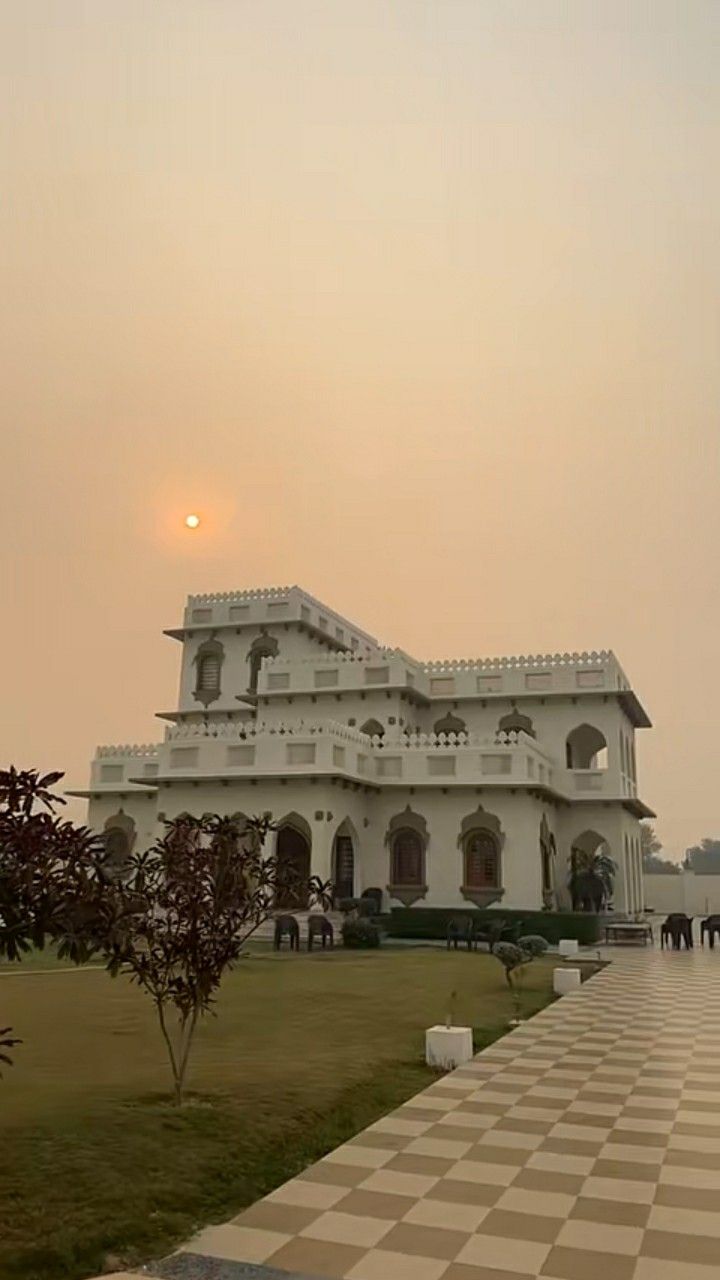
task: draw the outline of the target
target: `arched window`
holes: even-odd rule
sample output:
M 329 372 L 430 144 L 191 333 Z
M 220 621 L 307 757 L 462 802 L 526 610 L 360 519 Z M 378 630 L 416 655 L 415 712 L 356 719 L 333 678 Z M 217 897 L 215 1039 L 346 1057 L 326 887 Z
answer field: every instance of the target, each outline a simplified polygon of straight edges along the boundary
M 465 733 L 467 731 L 465 722 L 461 718 L 449 713 L 434 723 L 434 732 L 437 734 L 446 734 L 444 735 Z
M 208 654 L 201 658 L 198 664 L 198 672 L 197 685 L 198 691 L 215 691 L 219 690 L 220 684 L 220 664 L 219 657 L 214 654 Z
M 385 729 L 382 723 L 375 719 L 369 719 L 360 727 L 360 732 L 369 736 L 383 737 L 385 733 Z
M 392 836 L 391 853 L 391 884 L 400 887 L 419 887 L 424 885 L 424 851 L 423 842 L 418 832 L 408 828 L 401 828 Z
M 500 887 L 500 861 L 498 844 L 494 835 L 488 831 L 480 830 L 471 832 L 466 836 L 464 844 L 464 886 L 470 889 L 494 889 Z
M 602 769 L 607 767 L 607 740 L 601 731 L 595 727 L 588 724 L 583 724 L 573 729 L 566 739 L 566 761 L 568 769 Z
M 212 639 L 201 643 L 195 656 L 196 678 L 194 697 L 205 706 L 219 697 L 221 688 L 221 670 L 224 657 L 224 650 L 222 645 L 219 641 Z
M 250 666 L 250 672 L 248 692 L 257 693 L 258 679 L 264 657 L 277 657 L 279 650 L 278 640 L 263 630 L 260 635 L 253 642 L 247 656 Z

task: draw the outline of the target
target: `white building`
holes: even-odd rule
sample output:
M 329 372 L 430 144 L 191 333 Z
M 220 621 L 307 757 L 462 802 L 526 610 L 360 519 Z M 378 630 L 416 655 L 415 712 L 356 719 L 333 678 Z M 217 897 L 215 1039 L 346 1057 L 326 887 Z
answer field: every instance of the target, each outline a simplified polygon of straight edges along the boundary
M 643 907 L 639 819 L 653 814 L 637 796 L 635 730 L 651 723 L 612 652 L 570 653 L 511 658 L 423 662 L 387 647 L 298 588 L 291 587 L 189 597 L 182 625 L 165 633 L 182 644 L 178 708 L 158 713 L 168 724 L 163 743 L 98 748 L 87 796 L 90 826 L 109 833 L 118 850 L 146 847 L 162 828 L 162 820 L 184 812 L 273 813 L 278 854 L 301 869 L 334 880 L 339 897 L 358 895 L 367 888 L 382 888 L 384 905 L 458 906 L 499 904 L 526 909 L 569 905 L 566 884 L 571 848 L 606 848 L 618 864 L 614 906 L 632 913 Z

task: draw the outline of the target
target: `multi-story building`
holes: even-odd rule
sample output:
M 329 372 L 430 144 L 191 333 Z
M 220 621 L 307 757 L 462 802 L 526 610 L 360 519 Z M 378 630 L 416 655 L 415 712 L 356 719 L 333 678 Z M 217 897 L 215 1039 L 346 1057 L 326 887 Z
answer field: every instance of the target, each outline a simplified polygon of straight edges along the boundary
M 165 820 L 181 813 L 273 813 L 277 855 L 299 869 L 334 881 L 338 897 L 356 896 L 367 888 L 381 888 L 385 906 L 491 904 L 528 908 L 568 906 L 567 878 L 572 850 L 606 849 L 618 865 L 614 909 L 633 913 L 643 908 L 639 819 L 653 815 L 637 794 L 635 731 L 651 722 L 611 651 L 421 663 L 398 649 L 388 648 L 296 586 L 189 597 L 182 625 L 165 633 L 182 645 L 178 708 L 157 713 L 167 724 L 163 743 L 98 748 L 87 796 L 90 826 L 104 832 L 119 856 L 150 844 Z

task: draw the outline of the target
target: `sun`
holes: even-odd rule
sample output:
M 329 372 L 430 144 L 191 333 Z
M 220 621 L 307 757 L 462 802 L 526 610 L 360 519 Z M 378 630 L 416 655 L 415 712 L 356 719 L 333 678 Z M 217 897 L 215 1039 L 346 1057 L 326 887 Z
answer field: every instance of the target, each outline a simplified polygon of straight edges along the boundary
M 193 530 L 197 529 L 200 524 L 200 517 L 196 514 L 188 514 L 185 518 L 184 522 L 187 528 Z

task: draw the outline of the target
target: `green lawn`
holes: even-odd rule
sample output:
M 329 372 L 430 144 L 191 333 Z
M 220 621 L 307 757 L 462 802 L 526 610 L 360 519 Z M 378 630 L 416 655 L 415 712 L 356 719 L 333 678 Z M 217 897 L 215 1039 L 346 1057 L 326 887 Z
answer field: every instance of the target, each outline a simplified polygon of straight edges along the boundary
M 191 1071 L 191 1104 L 179 1111 L 168 1105 L 169 1074 L 150 1002 L 124 980 L 112 980 L 100 969 L 42 973 L 43 964 L 0 973 L 0 1025 L 11 1024 L 24 1043 L 14 1051 L 15 1063 L 0 1081 L 0 1275 L 5 1280 L 56 1280 L 93 1275 L 111 1262 L 130 1264 L 161 1254 L 205 1223 L 224 1220 L 427 1084 L 431 1077 L 423 1062 L 423 1029 L 444 1017 L 450 992 L 457 989 L 456 1021 L 473 1024 L 479 1046 L 502 1034 L 512 1013 L 502 969 L 490 956 L 425 949 L 385 950 L 294 957 L 259 951 L 226 979 L 214 1017 L 200 1028 Z M 527 972 L 526 1010 L 531 1013 L 550 999 L 552 961 L 542 960 Z

